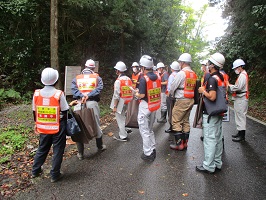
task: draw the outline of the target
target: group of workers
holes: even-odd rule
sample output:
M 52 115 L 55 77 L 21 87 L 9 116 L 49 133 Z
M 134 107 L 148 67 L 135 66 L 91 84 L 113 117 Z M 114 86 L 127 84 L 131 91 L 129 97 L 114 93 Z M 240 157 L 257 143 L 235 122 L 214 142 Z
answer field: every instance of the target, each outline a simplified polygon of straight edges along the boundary
M 182 53 L 179 58 L 170 65 L 171 71 L 170 76 L 165 65 L 161 62 L 154 66 L 153 58 L 147 55 L 143 55 L 138 62 L 133 62 L 132 67 L 133 73 L 131 78 L 126 75 L 127 68 L 124 62 L 120 61 L 116 63 L 114 69 L 117 75 L 117 78 L 114 84 L 114 90 L 112 102 L 113 108 L 119 129 L 118 137 L 114 137 L 120 141 L 128 141 L 128 135 L 132 130 L 125 127 L 127 104 L 136 99 L 139 103 L 137 120 L 143 144 L 143 152 L 140 159 L 151 162 L 156 158 L 156 142 L 153 127 L 156 116 L 156 111 L 160 111 L 160 118 L 156 121 L 159 123 L 166 123 L 168 118 L 170 126 L 165 132 L 173 134 L 175 139 L 174 143 L 170 144 L 170 148 L 174 150 L 183 150 L 187 149 L 189 140 L 190 130 L 189 116 L 194 104 L 194 95 L 196 84 L 198 77 L 191 67 L 192 59 L 190 53 Z M 38 177 L 42 172 L 42 168 L 52 144 L 53 146 L 53 156 L 51 173 L 51 182 L 56 182 L 64 176 L 60 171 L 66 140 L 66 131 L 67 113 L 69 106 L 62 91 L 55 88 L 57 82 L 59 77 L 58 71 L 52 68 L 45 68 L 42 72 L 40 81 L 44 84 L 44 88 L 34 92 L 32 106 L 35 123 L 35 131 L 40 134 L 40 138 L 39 147 L 35 155 L 32 172 L 32 178 Z M 224 95 L 228 91 L 232 93 L 235 111 L 235 117 L 238 133 L 232 136 L 234 142 L 239 142 L 245 140 L 246 121 L 246 117 L 248 105 L 248 76 L 244 68 L 245 64 L 243 60 L 239 59 L 234 61 L 233 66 L 235 73 L 239 75 L 237 80 L 234 85 L 230 84 L 228 77 L 222 69 L 225 61 L 224 55 L 216 53 L 201 65 L 204 73 L 198 92 L 203 95 L 203 100 L 215 102 L 218 98 L 222 98 L 226 100 L 227 96 L 217 95 L 221 89 Z M 102 79 L 94 70 L 96 66 L 94 61 L 90 59 L 86 61 L 85 68 L 81 73 L 73 79 L 71 86 L 72 95 L 75 100 L 70 103 L 70 106 L 75 105 L 74 111 L 81 109 L 79 104 L 86 104 L 87 108 L 92 108 L 94 113 L 97 126 L 97 130 L 96 145 L 99 151 L 103 151 L 107 146 L 103 144 L 102 135 L 102 131 L 100 127 L 100 112 L 98 104 L 100 100 L 100 94 L 103 88 L 103 83 Z M 203 119 L 202 123 L 203 131 L 204 160 L 202 165 L 196 166 L 196 170 L 200 172 L 211 173 L 221 169 L 222 165 L 221 154 L 222 156 L 222 124 L 223 112 L 216 115 L 210 115 L 208 106 L 203 103 Z M 78 141 L 77 146 L 78 152 L 77 156 L 81 161 L 84 157 L 84 144 Z M 122 107 L 118 105 L 122 102 Z

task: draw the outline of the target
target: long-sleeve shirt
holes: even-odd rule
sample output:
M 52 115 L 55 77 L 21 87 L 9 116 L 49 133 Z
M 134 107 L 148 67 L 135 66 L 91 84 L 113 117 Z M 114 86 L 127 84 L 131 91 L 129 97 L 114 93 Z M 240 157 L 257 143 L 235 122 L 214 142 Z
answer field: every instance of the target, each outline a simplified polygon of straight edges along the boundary
M 168 79 L 167 90 L 168 91 L 172 90 L 171 89 L 171 85 L 175 77 L 178 72 L 177 71 L 173 71 L 170 75 Z
M 232 97 L 233 101 L 234 100 L 237 98 L 241 98 L 245 96 L 247 91 L 247 86 L 248 82 L 247 78 L 245 74 L 246 74 L 246 71 L 245 70 L 240 73 L 238 78 L 235 84 L 236 85 L 230 85 L 229 88 L 230 92 L 236 92 L 236 97 Z
M 182 99 L 186 98 L 184 96 L 184 88 L 186 77 L 185 71 L 183 71 L 183 70 L 187 70 L 192 71 L 190 67 L 189 66 L 182 68 L 184 69 L 178 72 L 174 78 L 174 79 L 170 87 L 170 92 L 171 96 L 175 97 L 177 99 Z
M 97 87 L 89 93 L 88 94 L 89 99 L 99 95 L 101 92 L 103 88 L 103 82 L 101 77 L 99 75 L 97 78 Z M 73 95 L 74 100 L 75 99 L 79 99 L 83 97 L 84 96 L 79 90 L 76 82 L 76 78 L 75 77 L 72 81 L 71 87 L 71 91 Z M 91 70 L 87 68 L 85 68 L 82 72 L 82 74 L 92 74 L 95 73 Z

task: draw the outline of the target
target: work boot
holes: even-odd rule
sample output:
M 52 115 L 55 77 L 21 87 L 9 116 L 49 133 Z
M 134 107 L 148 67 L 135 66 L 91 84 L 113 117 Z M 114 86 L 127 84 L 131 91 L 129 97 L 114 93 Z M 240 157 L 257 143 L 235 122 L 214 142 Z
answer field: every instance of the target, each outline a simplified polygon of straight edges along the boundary
M 162 110 L 161 113 L 161 118 L 158 120 L 156 121 L 159 123 L 166 123 L 167 122 L 166 118 L 167 112 L 167 110 Z
M 184 148 L 184 140 L 182 138 L 182 134 L 183 133 L 179 132 L 175 134 L 175 143 L 170 145 L 170 148 L 176 150 L 182 151 Z
M 184 149 L 187 149 L 188 145 L 189 136 L 189 132 L 185 133 L 183 133 Z
M 241 130 L 240 132 L 239 130 L 239 136 L 235 138 L 232 139 L 233 142 L 240 142 L 245 140 L 245 130 Z
M 239 133 L 241 131 L 238 131 L 237 134 L 232 135 L 233 138 L 236 138 L 240 136 Z
M 173 132 L 172 128 L 172 124 L 170 124 L 170 126 L 166 131 L 165 129 L 165 133 L 169 133 Z
M 77 147 L 78 151 L 78 152 L 77 156 L 79 160 L 83 160 L 84 158 L 84 144 L 79 142 L 76 142 Z

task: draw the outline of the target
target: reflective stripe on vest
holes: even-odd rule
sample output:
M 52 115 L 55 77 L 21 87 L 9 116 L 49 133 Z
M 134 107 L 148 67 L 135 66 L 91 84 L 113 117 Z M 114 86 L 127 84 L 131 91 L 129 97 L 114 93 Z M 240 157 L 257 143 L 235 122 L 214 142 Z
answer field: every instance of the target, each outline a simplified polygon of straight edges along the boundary
M 192 98 L 190 99 L 194 98 L 194 90 L 196 86 L 197 76 L 195 73 L 195 72 L 188 70 L 183 70 L 185 69 L 181 70 L 184 71 L 186 76 L 184 86 L 184 97 L 187 98 Z
M 36 121 L 37 130 L 39 133 L 48 134 L 55 134 L 59 132 L 60 111 L 60 97 L 62 93 L 62 91 L 60 90 L 56 90 L 55 94 L 51 97 L 42 97 L 40 93 L 40 90 L 36 90 L 34 94 L 35 109 Z
M 116 79 L 120 81 L 120 98 L 124 99 L 124 103 L 127 104 L 133 99 L 133 94 L 131 88 L 130 90 L 130 85 L 132 88 L 132 82 L 130 78 L 128 76 L 126 80 L 124 80 L 120 78 Z
M 76 78 L 77 86 L 80 92 L 84 95 L 86 95 L 92 91 L 97 87 L 98 83 L 97 79 L 99 75 L 96 73 L 92 73 L 94 74 L 81 74 L 76 76 Z
M 157 79 L 156 81 L 149 80 L 151 79 L 146 75 L 144 75 L 145 81 L 146 79 L 147 86 L 147 90 L 148 108 L 151 112 L 155 111 L 159 109 L 161 104 L 161 80 Z
M 246 71 L 241 72 L 246 76 L 246 91 L 244 92 L 240 92 L 242 93 L 246 93 L 245 97 L 246 97 L 247 100 L 249 98 L 249 94 L 248 81 L 248 75 Z M 236 97 L 238 93 L 237 92 L 233 92 L 232 95 L 234 97 Z M 236 81 L 236 85 L 238 81 L 239 76 Z

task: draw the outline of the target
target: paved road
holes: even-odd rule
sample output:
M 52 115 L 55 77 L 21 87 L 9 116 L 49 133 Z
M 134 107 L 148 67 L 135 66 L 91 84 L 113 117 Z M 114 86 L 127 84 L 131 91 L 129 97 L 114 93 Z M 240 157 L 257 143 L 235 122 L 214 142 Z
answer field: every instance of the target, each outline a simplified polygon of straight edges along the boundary
M 171 150 L 169 145 L 173 137 L 163 131 L 168 128 L 168 124 L 162 125 L 155 122 L 154 129 L 156 133 L 157 151 L 157 156 L 155 161 L 149 164 L 145 163 L 140 157 L 142 150 L 142 141 L 137 129 L 133 129 L 129 142 L 119 142 L 105 135 L 104 140 L 107 145 L 108 149 L 102 153 L 98 153 L 93 140 L 87 147 L 89 147 L 85 153 L 86 157 L 83 161 L 79 161 L 75 155 L 63 162 L 62 170 L 64 171 L 65 175 L 64 179 L 54 184 L 50 183 L 50 179 L 44 177 L 36 179 L 37 184 L 24 193 L 19 194 L 15 199 L 36 200 L 49 200 L 53 199 L 62 200 L 74 199 L 121 200 L 131 199 L 138 200 L 168 200 L 172 199 L 201 200 L 208 199 L 242 200 L 247 199 L 262 200 L 266 199 L 266 126 L 252 120 L 248 119 L 247 127 L 246 142 L 240 143 L 235 143 L 231 141 L 231 134 L 235 132 L 235 128 L 233 110 L 230 111 L 231 118 L 230 122 L 224 123 L 223 128 L 225 140 L 225 147 L 223 157 L 224 164 L 221 172 L 217 173 L 213 175 L 200 173 L 195 171 L 195 166 L 201 164 L 203 159 L 203 145 L 199 138 L 201 134 L 201 129 L 192 129 L 189 144 L 188 150 L 182 152 Z M 112 132 L 117 132 L 117 127 L 115 122 L 104 130 L 105 133 Z M 191 117 L 195 111 L 194 107 Z M 43 166 L 47 168 L 50 166 Z

